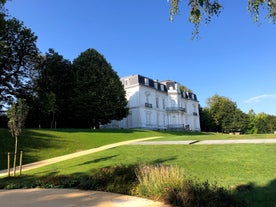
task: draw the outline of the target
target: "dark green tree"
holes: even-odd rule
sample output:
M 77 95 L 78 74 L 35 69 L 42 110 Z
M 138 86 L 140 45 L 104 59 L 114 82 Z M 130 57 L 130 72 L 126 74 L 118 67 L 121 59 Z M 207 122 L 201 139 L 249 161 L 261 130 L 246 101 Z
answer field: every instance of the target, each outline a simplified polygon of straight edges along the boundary
M 103 56 L 94 49 L 88 49 L 77 57 L 73 62 L 74 71 L 76 79 L 74 90 L 73 102 L 75 107 L 75 111 L 76 119 L 81 121 L 78 123 L 84 123 L 85 126 L 89 126 L 93 128 L 98 128 L 100 124 L 106 124 L 113 120 L 119 120 L 127 116 L 128 112 L 127 103 L 123 86 L 117 74 Z
M 15 139 L 14 158 L 13 168 L 14 170 L 14 176 L 16 172 L 16 157 L 18 150 L 18 138 L 22 131 L 28 111 L 28 107 L 23 99 L 19 99 L 17 103 L 13 103 L 12 105 L 7 112 L 7 116 L 9 120 L 8 122 L 8 126 L 10 130 L 11 134 Z
M 48 53 L 42 58 L 41 62 L 37 68 L 37 77 L 35 83 L 35 89 L 38 103 L 36 105 L 39 109 L 35 108 L 34 113 L 37 113 L 38 110 L 40 115 L 39 118 L 40 118 L 39 122 L 41 126 L 54 128 L 55 126 L 64 127 L 68 127 L 68 123 L 70 115 L 74 112 L 71 109 L 71 98 L 73 91 L 72 84 L 73 86 L 73 73 L 71 65 L 71 62 L 65 59 L 60 55 L 52 49 L 49 49 Z M 50 125 L 47 123 L 51 123 Z
M 5 23 L 6 9 L 5 11 L 4 5 L 6 2 L 6 0 L 0 0 L 0 34 L 2 30 L 3 31 L 5 27 Z M 1 45 L 1 41 L 0 43 Z M 1 52 L 0 54 L 1 56 Z
M 23 25 L 23 23 L 14 18 L 5 21 L 4 30 L 0 32 L 1 36 L 0 37 L 0 49 L 1 53 L 0 60 L 0 110 L 2 109 L 4 104 L 8 104 L 12 103 L 14 98 L 18 95 L 20 90 L 28 85 L 32 74 L 32 71 L 35 66 L 38 55 L 38 49 L 36 46 L 36 42 L 37 38 L 32 31 Z
M 210 112 L 210 109 L 206 107 L 204 108 L 200 107 L 199 109 L 200 117 L 200 122 L 201 130 L 207 132 L 213 132 L 220 131 L 215 123 L 215 122 Z
M 263 112 L 260 112 L 262 113 L 258 113 L 256 116 L 256 119 L 258 131 L 259 134 L 263 134 L 268 133 L 269 129 L 268 128 L 267 119 L 268 115 Z
M 276 132 L 276 116 L 271 115 L 267 115 L 267 119 L 265 120 L 267 120 L 268 130 L 269 133 L 274 133 L 275 130 Z

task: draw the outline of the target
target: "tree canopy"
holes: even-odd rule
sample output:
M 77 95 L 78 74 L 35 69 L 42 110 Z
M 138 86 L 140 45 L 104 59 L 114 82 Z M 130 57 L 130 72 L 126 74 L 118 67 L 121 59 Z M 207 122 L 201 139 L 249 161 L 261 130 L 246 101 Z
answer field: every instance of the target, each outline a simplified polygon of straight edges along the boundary
M 199 31 L 199 26 L 201 22 L 205 20 L 205 23 L 209 23 L 214 15 L 217 16 L 222 12 L 223 6 L 220 2 L 219 0 L 190 0 L 186 1 L 174 0 L 166 0 L 171 3 L 169 4 L 171 5 L 170 10 L 170 19 L 173 20 L 175 15 L 179 13 L 180 9 L 180 2 L 182 3 L 186 2 L 189 8 L 189 21 L 196 26 L 194 30 L 193 35 L 197 35 Z M 276 21 L 276 5 L 275 0 L 248 0 L 248 4 L 247 8 L 249 12 L 253 17 L 254 15 L 254 21 L 258 21 L 259 19 L 259 14 L 260 8 L 266 8 L 267 12 L 267 16 L 271 22 L 275 23 Z
M 98 128 L 100 124 L 106 124 L 113 120 L 119 120 L 123 118 L 128 114 L 127 101 L 125 97 L 125 92 L 122 84 L 117 74 L 103 56 L 94 49 L 88 49 L 77 57 L 73 62 L 74 72 L 76 79 L 74 90 L 74 99 L 75 113 L 79 115 L 78 119 L 86 120 L 87 123 L 92 127 Z
M 209 127 L 212 127 L 210 131 L 215 131 L 230 132 L 241 131 L 245 132 L 247 127 L 248 118 L 246 114 L 239 109 L 237 107 L 236 103 L 230 100 L 229 98 L 215 94 L 215 95 L 207 99 L 207 106 L 203 111 L 206 113 L 202 116 L 208 124 Z
M 31 73 L 35 66 L 38 55 L 38 49 L 36 46 L 36 42 L 37 38 L 31 30 L 23 25 L 24 24 L 17 19 L 13 18 L 5 21 L 4 29 L 5 30 L 1 31 L 0 42 L 1 42 L 0 47 L 1 54 L 0 59 L 0 84 L 0 110 L 5 103 L 13 103 L 13 98 L 17 96 L 19 90 L 27 86 L 31 76 Z

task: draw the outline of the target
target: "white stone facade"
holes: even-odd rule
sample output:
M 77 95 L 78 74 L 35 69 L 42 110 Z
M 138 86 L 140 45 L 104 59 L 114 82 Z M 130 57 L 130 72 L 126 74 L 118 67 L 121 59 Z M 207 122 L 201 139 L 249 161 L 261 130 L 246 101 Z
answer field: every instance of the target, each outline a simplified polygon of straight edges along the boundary
M 182 92 L 180 89 L 180 84 L 173 81 L 163 81 L 159 82 L 140 75 L 134 75 L 121 78 L 123 84 L 126 92 L 126 97 L 128 101 L 129 115 L 121 121 L 113 121 L 107 127 L 120 128 L 133 128 L 156 129 L 179 129 L 196 131 L 200 131 L 199 110 L 199 105 L 195 94 L 188 92 Z

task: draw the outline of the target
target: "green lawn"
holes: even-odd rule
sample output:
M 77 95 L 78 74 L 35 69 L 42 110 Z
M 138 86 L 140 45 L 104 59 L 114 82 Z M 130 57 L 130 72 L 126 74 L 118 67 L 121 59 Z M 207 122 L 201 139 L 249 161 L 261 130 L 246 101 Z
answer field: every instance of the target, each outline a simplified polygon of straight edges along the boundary
M 19 151 L 22 150 L 24 151 L 24 164 L 37 161 L 46 159 L 79 151 L 122 141 L 129 140 L 146 137 L 159 136 L 163 134 L 157 131 L 135 130 L 67 130 L 51 130 L 25 129 L 22 134 L 19 138 Z M 7 165 L 7 152 L 14 152 L 14 140 L 11 136 L 7 129 L 0 129 L 0 169 L 5 169 Z M 166 135 L 170 135 L 170 133 L 165 133 Z
M 31 177 L 50 175 L 91 175 L 99 168 L 117 165 L 125 165 L 141 163 L 159 164 L 159 163 L 179 166 L 184 169 L 187 175 L 194 177 L 202 181 L 208 180 L 216 183 L 221 186 L 228 187 L 250 183 L 254 186 L 253 190 L 242 192 L 238 195 L 244 197 L 249 200 L 250 204 L 255 207 L 276 206 L 276 166 L 275 162 L 276 158 L 276 144 L 241 144 L 239 145 L 144 145 L 135 145 L 123 146 L 81 157 L 65 161 L 30 171 L 24 172 L 24 175 Z M 227 139 L 275 138 L 275 135 L 241 135 L 237 136 L 212 133 L 190 133 L 170 132 L 154 131 L 132 130 L 93 131 L 89 130 L 26 130 L 20 139 L 20 143 L 24 150 L 27 157 L 27 161 L 34 161 L 95 147 L 131 139 L 156 136 L 162 136 L 161 140 L 186 140 Z M 7 131 L 2 129 L 1 132 L 1 154 L 4 154 L 2 150 L 12 149 L 12 138 L 8 135 Z M 16 182 L 22 182 L 19 178 Z

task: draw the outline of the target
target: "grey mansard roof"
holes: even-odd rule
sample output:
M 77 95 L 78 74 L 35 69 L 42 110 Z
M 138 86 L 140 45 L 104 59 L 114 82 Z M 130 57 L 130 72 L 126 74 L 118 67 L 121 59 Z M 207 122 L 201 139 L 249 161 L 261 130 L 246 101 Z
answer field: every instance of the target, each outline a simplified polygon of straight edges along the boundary
M 176 90 L 176 86 L 177 82 L 170 80 L 161 81 L 155 80 L 152 79 L 138 74 L 139 75 L 134 75 L 123 77 L 121 79 L 122 82 L 125 87 L 133 85 L 142 85 L 148 87 L 153 88 L 161 92 L 163 92 L 168 93 L 168 89 L 171 87 L 174 89 L 172 90 Z M 179 94 L 181 94 L 181 97 L 186 99 L 190 99 L 198 102 L 196 94 L 186 91 L 187 92 L 179 91 Z

